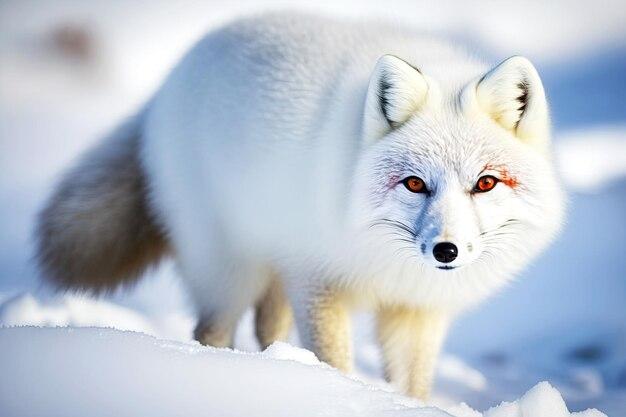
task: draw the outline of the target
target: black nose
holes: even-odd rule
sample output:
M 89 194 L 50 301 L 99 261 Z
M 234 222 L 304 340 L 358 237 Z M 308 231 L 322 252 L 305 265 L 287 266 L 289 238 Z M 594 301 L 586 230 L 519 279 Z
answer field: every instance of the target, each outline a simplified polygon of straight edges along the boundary
M 448 263 L 452 262 L 456 258 L 458 254 L 458 250 L 456 245 L 450 242 L 442 242 L 435 245 L 433 249 L 433 254 L 436 260 L 443 263 Z

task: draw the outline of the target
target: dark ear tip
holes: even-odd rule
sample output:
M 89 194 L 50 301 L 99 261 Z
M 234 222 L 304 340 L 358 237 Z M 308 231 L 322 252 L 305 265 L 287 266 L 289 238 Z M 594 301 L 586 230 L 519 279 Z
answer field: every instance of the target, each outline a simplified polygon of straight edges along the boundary
M 395 65 L 402 64 L 406 65 L 410 67 L 419 73 L 422 74 L 420 70 L 414 65 L 410 63 L 404 59 L 397 56 L 398 55 L 390 54 L 386 54 L 381 56 L 378 60 L 379 65 L 380 64 L 386 64 Z
M 386 79 L 387 75 L 383 72 L 380 77 L 379 82 L 378 94 L 379 104 L 382 114 L 391 127 L 392 125 L 392 121 L 389 116 L 389 110 L 390 102 L 388 98 L 389 90 L 392 87 L 390 82 Z

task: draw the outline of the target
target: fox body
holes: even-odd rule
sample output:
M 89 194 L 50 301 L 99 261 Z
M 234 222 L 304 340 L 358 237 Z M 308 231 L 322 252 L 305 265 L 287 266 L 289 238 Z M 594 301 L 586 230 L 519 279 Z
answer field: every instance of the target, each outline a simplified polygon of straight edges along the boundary
M 550 129 L 546 98 L 537 72 L 527 59 L 513 56 L 493 68 L 458 46 L 432 36 L 379 23 L 349 22 L 296 14 L 274 14 L 240 20 L 207 35 L 184 58 L 145 107 L 96 148 L 88 152 L 64 178 L 40 215 L 38 231 L 39 259 L 44 275 L 62 287 L 101 291 L 131 281 L 163 255 L 172 254 L 198 311 L 197 340 L 215 346 L 230 346 L 237 321 L 248 307 L 256 306 L 257 335 L 262 347 L 288 334 L 293 306 L 302 343 L 331 365 L 348 372 L 351 368 L 349 312 L 356 307 L 377 312 L 379 336 L 389 379 L 410 395 L 427 398 L 437 355 L 450 320 L 503 285 L 550 242 L 561 222 L 562 194 L 554 174 L 550 154 Z

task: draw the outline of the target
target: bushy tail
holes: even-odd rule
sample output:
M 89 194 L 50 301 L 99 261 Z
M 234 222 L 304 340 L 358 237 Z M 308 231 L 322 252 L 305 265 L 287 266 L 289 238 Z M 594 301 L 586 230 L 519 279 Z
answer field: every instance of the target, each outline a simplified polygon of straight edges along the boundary
M 39 215 L 36 233 L 38 263 L 45 278 L 60 288 L 99 292 L 111 290 L 121 284 L 129 284 L 135 281 L 146 268 L 156 263 L 169 248 L 165 233 L 148 205 L 146 177 L 139 158 L 141 135 L 141 118 L 135 118 L 119 128 L 100 144 L 86 153 L 64 177 Z

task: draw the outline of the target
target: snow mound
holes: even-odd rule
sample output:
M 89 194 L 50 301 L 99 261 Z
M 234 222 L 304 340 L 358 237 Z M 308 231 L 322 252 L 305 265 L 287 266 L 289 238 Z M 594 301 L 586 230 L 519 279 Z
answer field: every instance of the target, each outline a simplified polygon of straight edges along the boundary
M 320 365 L 321 363 L 317 358 L 314 353 L 308 350 L 296 347 L 284 342 L 275 342 L 264 350 L 264 356 L 272 359 L 281 360 L 288 360 L 307 365 Z
M 596 409 L 590 409 L 582 412 L 570 414 L 559 392 L 547 382 L 541 382 L 527 392 L 523 397 L 516 401 L 509 403 L 504 403 L 487 411 L 483 417 L 566 417 L 570 416 L 583 417 L 607 417 Z
M 318 361 L 310 352 L 281 343 L 274 344 L 263 353 L 247 353 L 201 346 L 196 343 L 182 343 L 166 341 L 139 333 L 97 328 L 57 328 L 13 327 L 0 329 L 0 369 L 12 378 L 0 382 L 0 414 L 7 417 L 28 415 L 49 416 L 133 416 L 137 415 L 164 416 L 184 415 L 189 417 L 202 415 L 239 416 L 327 416 L 482 417 L 479 413 L 463 405 L 456 407 L 455 415 L 433 407 L 424 407 L 416 401 L 379 389 L 345 376 Z M 600 417 L 605 415 L 595 410 L 570 415 L 558 391 L 542 382 L 519 400 L 490 409 L 483 417 Z
M 31 325 L 38 326 L 111 327 L 121 330 L 127 330 L 136 331 L 148 334 L 156 334 L 152 325 L 141 315 L 130 309 L 104 301 L 68 294 L 47 299 L 36 297 L 29 293 L 23 293 L 0 303 L 0 324 L 7 326 Z

